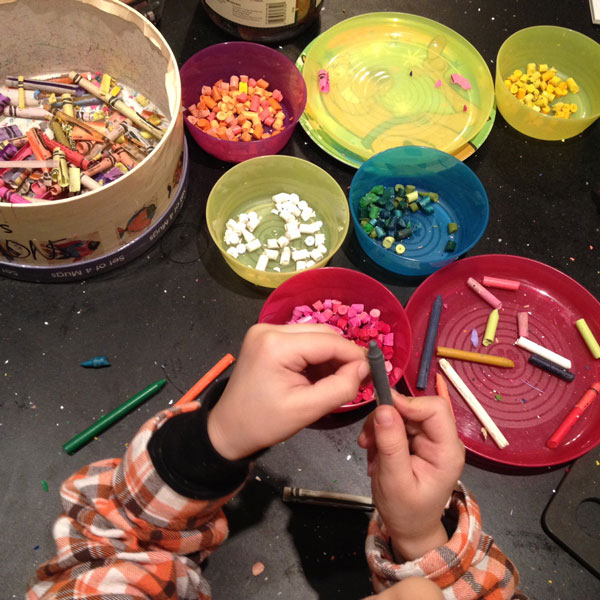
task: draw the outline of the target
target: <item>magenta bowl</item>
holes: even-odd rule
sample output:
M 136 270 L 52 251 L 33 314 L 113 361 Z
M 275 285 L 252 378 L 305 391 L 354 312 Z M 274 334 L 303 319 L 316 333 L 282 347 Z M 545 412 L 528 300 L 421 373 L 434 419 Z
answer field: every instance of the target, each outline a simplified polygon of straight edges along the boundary
M 265 301 L 258 319 L 258 323 L 285 324 L 291 319 L 294 307 L 305 304 L 311 305 L 318 300 L 337 299 L 346 304 L 364 303 L 366 311 L 377 307 L 381 312 L 381 319 L 389 324 L 394 335 L 394 356 L 391 361 L 398 374 L 389 382 L 395 386 L 403 375 L 412 352 L 412 333 L 410 323 L 402 304 L 386 286 L 364 273 L 350 269 L 338 267 L 324 267 L 299 272 L 278 286 Z M 372 400 L 344 404 L 333 412 L 337 413 L 350 411 L 374 402 Z
M 301 74 L 292 61 L 276 50 L 263 45 L 247 42 L 227 42 L 207 47 L 192 56 L 180 69 L 182 92 L 182 104 L 184 108 L 184 121 L 189 132 L 200 147 L 220 160 L 237 163 L 259 156 L 277 154 L 288 142 L 304 110 L 307 97 L 306 85 Z M 286 115 L 285 126 L 281 133 L 267 139 L 248 142 L 222 140 L 211 136 L 189 123 L 187 107 L 199 101 L 203 84 L 212 86 L 218 79 L 229 80 L 230 76 L 244 74 L 257 80 L 262 78 L 269 82 L 269 90 L 278 89 L 283 93 L 282 110 Z

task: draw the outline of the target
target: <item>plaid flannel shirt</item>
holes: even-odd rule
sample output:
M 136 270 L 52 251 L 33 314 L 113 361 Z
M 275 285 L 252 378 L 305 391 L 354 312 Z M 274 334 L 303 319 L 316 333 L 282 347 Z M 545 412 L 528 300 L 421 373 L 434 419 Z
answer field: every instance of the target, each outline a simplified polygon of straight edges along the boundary
M 366 543 L 366 552 L 368 563 L 373 573 L 374 590 L 379 592 L 397 582 L 412 576 L 425 577 L 433 581 L 442 589 L 445 600 L 473 600 L 483 598 L 487 600 L 526 600 L 526 596 L 517 590 L 519 579 L 518 571 L 512 563 L 495 544 L 492 537 L 484 533 L 481 528 L 481 519 L 478 504 L 461 482 L 457 490 L 453 493 L 448 510 L 454 513 L 458 520 L 455 532 L 446 544 L 428 552 L 421 558 L 400 564 L 395 562 L 384 524 L 376 510 L 370 522 Z
M 60 488 L 64 512 L 55 523 L 53 532 L 57 549 L 56 556 L 40 566 L 27 591 L 26 600 L 50 599 L 127 600 L 133 599 L 174 600 L 210 600 L 210 586 L 201 574 L 201 562 L 225 540 L 228 534 L 227 522 L 222 507 L 236 492 L 215 500 L 195 500 L 182 496 L 169 487 L 157 474 L 147 449 L 152 434 L 172 416 L 198 409 L 199 404 L 195 402 L 163 411 L 144 424 L 129 446 L 123 459 L 108 459 L 86 466 L 70 477 Z M 370 524 L 366 546 L 369 565 L 373 572 L 375 589 L 380 590 L 410 575 L 422 575 L 434 580 L 444 591 L 445 598 L 463 600 L 479 598 L 494 600 L 523 597 L 513 594 L 518 582 L 516 570 L 488 536 L 481 532 L 479 512 L 475 500 L 463 489 L 452 498 L 459 515 L 457 530 L 447 545 L 431 551 L 419 560 L 401 565 L 394 564 L 383 525 L 376 514 Z

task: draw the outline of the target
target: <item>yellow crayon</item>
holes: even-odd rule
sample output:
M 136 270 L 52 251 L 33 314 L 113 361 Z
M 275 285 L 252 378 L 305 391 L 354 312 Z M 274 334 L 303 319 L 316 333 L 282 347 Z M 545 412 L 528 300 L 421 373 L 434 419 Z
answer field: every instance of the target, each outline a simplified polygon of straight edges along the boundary
M 482 343 L 485 347 L 491 345 L 494 341 L 497 327 L 499 319 L 499 313 L 498 309 L 493 309 L 490 314 L 487 322 Z
M 591 330 L 584 319 L 582 318 L 574 322 L 580 334 L 594 358 L 596 359 L 600 358 L 600 346 L 596 340 Z
M 437 346 L 437 355 L 441 357 L 450 358 L 472 362 L 475 362 L 499 367 L 510 368 L 514 367 L 514 362 L 506 357 L 495 355 L 491 355 L 473 352 L 452 348 Z

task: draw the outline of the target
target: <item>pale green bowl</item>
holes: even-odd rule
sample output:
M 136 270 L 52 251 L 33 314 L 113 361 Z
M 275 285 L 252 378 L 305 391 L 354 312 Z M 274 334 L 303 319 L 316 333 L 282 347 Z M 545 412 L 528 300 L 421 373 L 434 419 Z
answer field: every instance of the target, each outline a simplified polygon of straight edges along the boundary
M 256 285 L 271 288 L 275 288 L 296 273 L 294 261 L 287 267 L 281 267 L 283 272 L 259 271 L 254 268 L 256 257 L 245 254 L 236 259 L 227 253 L 228 245 L 224 242 L 225 224 L 231 218 L 236 219 L 240 213 L 252 210 L 258 205 L 270 202 L 273 195 L 283 192 L 297 194 L 313 208 L 324 224 L 323 231 L 326 235 L 327 254 L 310 268 L 323 267 L 339 249 L 347 234 L 350 220 L 348 202 L 343 190 L 331 175 L 316 165 L 303 159 L 282 155 L 273 155 L 252 158 L 229 169 L 215 184 L 209 195 L 206 208 L 206 217 L 209 231 L 213 240 L 218 247 L 227 263 L 239 276 Z M 282 233 L 275 234 L 274 226 L 280 225 L 279 216 L 272 219 L 266 217 L 253 233 L 263 242 Z

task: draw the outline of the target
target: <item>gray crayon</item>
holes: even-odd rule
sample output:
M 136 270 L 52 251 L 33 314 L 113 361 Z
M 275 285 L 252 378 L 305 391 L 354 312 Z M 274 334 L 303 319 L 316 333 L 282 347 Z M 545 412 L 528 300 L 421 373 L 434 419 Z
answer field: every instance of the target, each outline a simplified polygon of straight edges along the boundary
M 370 365 L 371 373 L 371 377 L 374 385 L 377 404 L 382 405 L 386 404 L 394 406 L 388 376 L 385 369 L 385 360 L 382 351 L 374 340 L 370 340 L 367 357 Z

